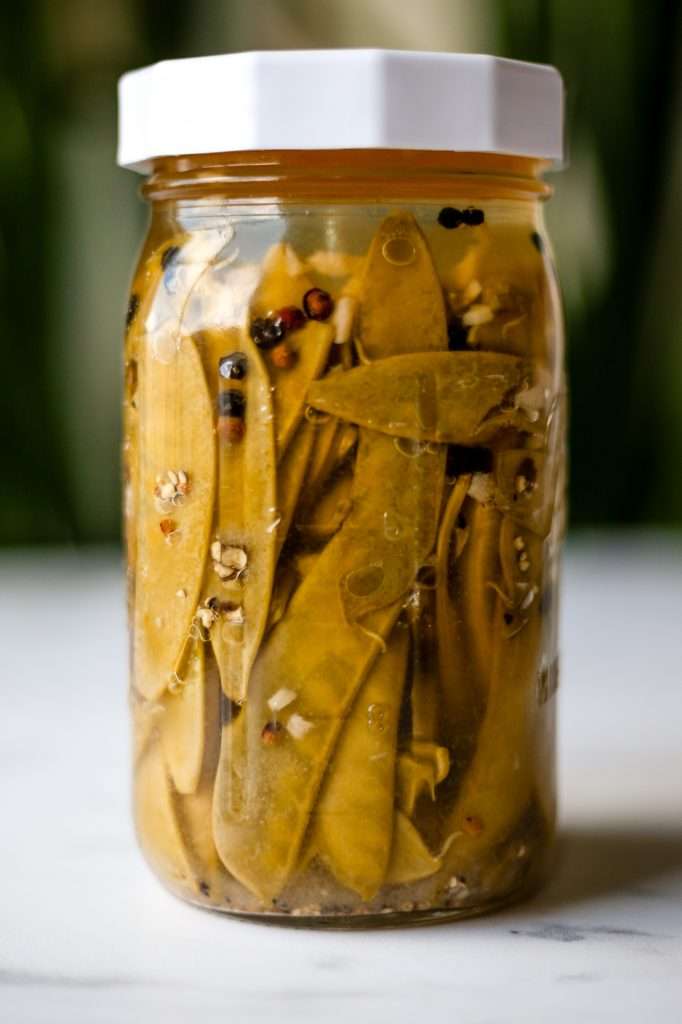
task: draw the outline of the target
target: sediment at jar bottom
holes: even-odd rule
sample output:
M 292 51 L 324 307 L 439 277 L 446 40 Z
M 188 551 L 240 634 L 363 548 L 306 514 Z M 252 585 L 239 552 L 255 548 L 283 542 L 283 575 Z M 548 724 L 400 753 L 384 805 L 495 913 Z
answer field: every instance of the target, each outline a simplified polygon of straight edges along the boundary
M 547 845 L 551 801 L 541 780 L 552 715 L 538 712 L 538 685 L 554 659 L 543 617 L 556 576 L 547 574 L 558 464 L 548 423 L 558 398 L 540 351 L 532 299 L 539 282 L 536 249 L 518 262 L 533 271 L 500 285 L 493 228 L 453 268 L 436 265 L 426 236 L 412 213 L 400 210 L 379 224 L 360 267 L 357 257 L 336 261 L 344 273 L 316 278 L 319 251 L 309 260 L 286 239 L 274 242 L 244 295 L 239 268 L 202 258 L 201 295 L 216 293 L 205 306 L 191 302 L 196 272 L 173 302 L 177 311 L 208 308 L 212 319 L 183 326 L 183 311 L 165 349 L 146 323 L 164 279 L 158 253 L 137 307 L 147 312 L 134 337 L 138 380 L 128 442 L 136 522 L 129 547 L 135 563 L 134 710 L 138 728 L 135 804 L 140 841 L 153 867 L 175 892 L 216 909 L 317 918 L 474 909 L 503 900 L 532 884 Z M 472 323 L 470 342 L 459 348 L 466 316 Z M 220 313 L 224 309 L 244 311 L 239 323 Z

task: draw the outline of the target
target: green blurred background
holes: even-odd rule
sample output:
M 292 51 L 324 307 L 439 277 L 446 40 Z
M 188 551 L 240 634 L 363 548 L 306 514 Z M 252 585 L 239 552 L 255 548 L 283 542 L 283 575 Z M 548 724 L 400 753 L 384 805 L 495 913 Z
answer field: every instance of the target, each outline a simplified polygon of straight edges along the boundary
M 572 398 L 572 520 L 574 525 L 682 525 L 682 195 L 682 2 L 676 0 L 478 0 L 232 0 L 29 0 L 3 6 L 0 15 L 0 335 L 2 342 L 0 544 L 114 541 L 119 533 L 119 410 L 121 330 L 129 277 L 146 218 L 135 175 L 115 168 L 115 83 L 122 70 L 163 58 L 258 48 L 369 46 L 485 52 L 557 64 L 567 84 L 570 167 L 552 180 L 558 190 L 548 210 L 566 301 Z

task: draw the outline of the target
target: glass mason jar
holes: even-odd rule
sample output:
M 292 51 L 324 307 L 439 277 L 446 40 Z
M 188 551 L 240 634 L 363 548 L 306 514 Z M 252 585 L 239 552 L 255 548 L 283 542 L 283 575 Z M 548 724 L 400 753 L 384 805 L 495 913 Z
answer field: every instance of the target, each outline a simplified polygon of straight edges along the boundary
M 564 515 L 565 388 L 559 295 L 543 219 L 548 159 L 499 153 L 366 148 L 341 150 L 267 150 L 152 159 L 144 192 L 151 205 L 151 226 L 131 288 L 125 342 L 124 463 L 135 765 L 134 806 L 138 837 L 150 865 L 168 887 L 189 901 L 214 909 L 300 923 L 360 925 L 459 917 L 499 906 L 534 890 L 546 871 L 555 817 L 554 736 L 557 677 L 557 588 Z

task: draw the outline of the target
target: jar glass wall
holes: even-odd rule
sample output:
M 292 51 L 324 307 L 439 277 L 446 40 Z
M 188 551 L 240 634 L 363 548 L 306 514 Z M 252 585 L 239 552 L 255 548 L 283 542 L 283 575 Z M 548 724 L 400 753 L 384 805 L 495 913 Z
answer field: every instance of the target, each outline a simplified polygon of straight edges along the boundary
M 554 699 L 557 683 L 557 586 L 564 513 L 564 410 L 563 341 L 557 288 L 542 217 L 542 164 L 526 159 L 478 155 L 351 151 L 228 155 L 158 162 L 145 190 L 152 203 L 151 229 L 133 281 L 126 326 L 124 458 L 137 832 L 148 861 L 167 886 L 190 901 L 226 911 L 320 924 L 382 923 L 468 915 L 502 904 L 534 889 L 545 871 L 554 823 Z

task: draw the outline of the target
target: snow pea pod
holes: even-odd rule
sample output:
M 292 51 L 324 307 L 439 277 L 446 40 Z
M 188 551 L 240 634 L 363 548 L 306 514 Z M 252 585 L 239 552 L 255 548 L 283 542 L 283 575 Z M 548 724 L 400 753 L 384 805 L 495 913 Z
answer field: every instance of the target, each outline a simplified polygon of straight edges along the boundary
M 317 441 L 315 426 L 304 419 L 300 424 L 292 441 L 277 468 L 277 502 L 278 520 L 276 530 L 276 557 L 278 557 L 288 536 L 299 500 L 303 484 L 311 465 L 311 457 Z
M 525 388 L 530 376 L 529 363 L 514 356 L 489 352 L 460 352 L 431 351 L 393 355 L 375 364 L 367 364 L 314 382 L 308 390 L 308 400 L 314 408 L 395 437 L 418 441 L 470 445 L 486 443 L 503 427 L 528 431 L 538 426 L 529 422 L 525 413 L 514 407 L 514 396 Z
M 144 344 L 140 359 L 140 386 L 139 523 L 137 542 L 137 571 L 144 583 L 136 588 L 134 619 L 134 686 L 148 699 L 158 699 L 172 680 L 189 634 L 202 583 L 203 563 L 208 547 L 215 486 L 215 464 L 212 408 L 201 362 L 191 337 L 178 337 L 168 362 L 161 362 L 148 342 Z M 185 474 L 184 495 L 172 483 L 171 472 L 180 483 L 179 473 Z
M 162 701 L 164 709 L 161 725 L 161 742 L 167 766 L 175 787 L 180 794 L 191 794 L 197 789 L 204 756 L 207 721 L 207 716 L 204 644 L 199 640 L 194 640 L 188 659 L 187 669 L 184 679 L 163 695 Z
M 386 876 L 386 882 L 391 885 L 405 884 L 423 879 L 435 874 L 441 866 L 441 858 L 433 855 L 424 842 L 419 832 L 406 814 L 398 809 L 395 814 L 395 822 L 393 834 L 393 844 Z
M 514 566 L 512 584 L 523 584 L 522 597 L 513 605 L 499 593 L 496 599 L 493 650 L 487 706 L 478 736 L 476 749 L 446 824 L 446 852 L 444 856 L 444 872 L 465 877 L 488 859 L 491 849 L 510 834 L 531 798 L 533 782 L 533 731 L 535 727 L 542 619 L 538 600 L 527 601 L 528 586 L 539 588 L 543 578 L 542 547 L 535 548 L 527 572 L 520 571 L 513 550 L 514 537 L 519 536 L 518 526 L 505 517 L 500 534 L 500 557 L 503 565 Z M 527 543 L 533 534 L 522 532 Z
M 477 676 L 481 705 L 484 705 L 489 682 L 492 650 L 493 620 L 495 605 L 495 592 L 492 586 L 499 578 L 499 555 L 501 514 L 494 505 L 484 505 L 472 500 L 466 508 L 470 530 L 470 538 L 461 560 L 462 613 L 465 631 L 470 641 L 472 658 Z
M 212 545 L 243 551 L 247 562 L 236 578 L 226 578 L 213 554 L 207 565 L 201 603 L 213 602 L 216 610 L 208 630 L 220 672 L 223 692 L 238 704 L 245 698 L 250 670 L 266 626 L 273 580 L 277 540 L 276 480 L 275 446 L 270 385 L 259 353 L 246 331 L 238 328 L 212 329 L 201 331 L 198 339 L 207 378 L 215 395 L 219 394 L 218 369 L 222 359 L 238 355 L 245 358 L 245 370 L 239 393 L 243 396 L 243 434 L 236 441 L 224 437 L 219 430 L 217 452 L 218 487 L 217 506 Z
M 463 474 L 457 478 L 451 489 L 440 525 L 436 550 L 437 583 L 436 594 L 436 625 L 438 641 L 439 676 L 441 681 L 444 733 L 453 750 L 454 758 L 458 767 L 467 760 L 482 711 L 481 694 L 472 661 L 469 638 L 465 629 L 463 608 L 465 599 L 461 581 L 460 565 L 456 557 L 456 531 L 458 519 L 464 506 L 471 481 L 471 474 Z M 464 553 L 472 541 L 469 537 Z
M 383 884 L 392 844 L 396 743 L 399 713 L 407 663 L 408 637 L 406 629 L 398 625 L 389 638 L 386 652 L 379 655 L 353 706 L 336 746 L 312 819 L 310 846 L 330 869 L 341 884 L 355 891 L 364 899 L 371 899 Z

